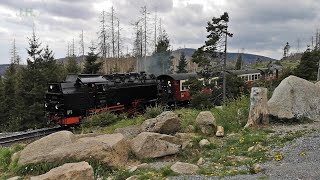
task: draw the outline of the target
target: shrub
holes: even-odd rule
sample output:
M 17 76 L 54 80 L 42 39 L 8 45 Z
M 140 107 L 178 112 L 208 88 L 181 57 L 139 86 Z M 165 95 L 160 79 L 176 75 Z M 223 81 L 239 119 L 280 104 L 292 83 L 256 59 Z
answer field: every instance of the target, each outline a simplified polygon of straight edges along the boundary
M 194 108 L 202 110 L 209 109 L 213 107 L 214 105 L 211 100 L 211 95 L 203 93 L 197 93 L 199 94 L 194 94 L 192 97 L 191 102 L 191 106 Z
M 98 114 L 93 115 L 88 117 L 83 120 L 82 125 L 84 127 L 96 127 L 94 126 L 100 127 L 104 127 L 111 124 L 112 123 L 117 122 L 115 121 L 119 120 L 118 116 L 107 111 L 105 111 Z
M 165 108 L 167 107 L 165 107 L 161 105 L 156 104 L 155 106 L 150 106 L 146 108 L 145 112 L 144 117 L 148 119 L 150 118 L 154 118 L 160 114 L 167 109 Z

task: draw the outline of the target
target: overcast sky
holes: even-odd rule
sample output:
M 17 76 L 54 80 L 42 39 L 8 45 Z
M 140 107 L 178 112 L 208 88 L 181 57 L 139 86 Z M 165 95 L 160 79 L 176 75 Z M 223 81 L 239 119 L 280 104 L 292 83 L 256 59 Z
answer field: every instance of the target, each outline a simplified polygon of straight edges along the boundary
M 66 56 L 68 42 L 75 40 L 77 55 L 79 51 L 79 36 L 82 29 L 84 33 L 85 45 L 87 51 L 91 41 L 97 42 L 97 33 L 99 29 L 99 17 L 102 11 L 110 12 L 113 5 L 116 15 L 120 21 L 122 48 L 123 53 L 132 52 L 133 32 L 132 23 L 139 19 L 141 7 L 147 5 L 150 32 L 155 27 L 150 23 L 154 21 L 155 11 L 157 11 L 157 21 L 159 26 L 159 18 L 161 18 L 162 29 L 166 30 L 170 38 L 171 48 L 176 49 L 186 47 L 197 48 L 203 45 L 207 34 L 205 29 L 207 21 L 214 17 L 218 17 L 224 12 L 228 12 L 230 17 L 229 30 L 235 35 L 228 40 L 228 52 L 244 51 L 246 53 L 253 53 L 278 59 L 282 57 L 283 48 L 288 41 L 291 46 L 291 52 L 298 52 L 298 40 L 300 51 L 304 51 L 307 45 L 311 45 L 311 38 L 319 27 L 320 17 L 320 0 L 293 0 L 287 1 L 273 0 L 162 0 L 48 0 L 1 0 L 0 5 L 0 64 L 9 63 L 13 39 L 17 42 L 18 52 L 25 63 L 27 56 L 26 50 L 28 43 L 27 37 L 31 36 L 33 23 L 35 24 L 36 34 L 44 46 L 48 44 L 55 54 L 56 59 Z M 150 34 L 151 41 L 154 35 Z

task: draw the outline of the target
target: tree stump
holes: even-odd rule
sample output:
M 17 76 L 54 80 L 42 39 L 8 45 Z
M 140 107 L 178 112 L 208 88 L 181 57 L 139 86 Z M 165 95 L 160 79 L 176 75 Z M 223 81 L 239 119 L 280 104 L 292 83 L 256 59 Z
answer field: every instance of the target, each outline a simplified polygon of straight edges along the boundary
M 267 101 L 268 101 L 267 96 L 267 88 L 256 87 L 252 87 L 250 97 L 250 108 L 248 120 L 246 126 L 245 124 L 245 128 L 250 127 L 257 127 L 261 125 L 265 125 L 269 124 L 268 114 L 268 110 Z

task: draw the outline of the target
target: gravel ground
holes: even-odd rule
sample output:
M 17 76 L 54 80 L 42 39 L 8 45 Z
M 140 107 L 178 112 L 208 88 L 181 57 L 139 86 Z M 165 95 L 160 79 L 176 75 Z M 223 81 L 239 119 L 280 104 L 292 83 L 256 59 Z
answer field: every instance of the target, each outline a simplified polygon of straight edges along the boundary
M 261 164 L 264 169 L 264 172 L 252 175 L 240 175 L 222 178 L 228 180 L 236 180 L 240 179 L 245 180 L 264 179 L 277 180 L 320 180 L 320 134 L 319 121 L 314 123 L 299 125 L 288 126 L 288 125 L 281 127 L 278 126 L 275 128 L 277 133 L 281 134 L 289 131 L 293 131 L 306 129 L 315 129 L 315 131 L 311 133 L 305 135 L 291 142 L 286 144 L 284 147 L 272 150 L 275 152 L 282 152 L 284 159 L 280 161 L 276 161 L 274 160 Z M 169 179 L 175 180 L 196 179 L 194 180 L 211 179 L 221 179 L 217 177 L 208 177 L 201 175 L 184 175 L 170 178 Z

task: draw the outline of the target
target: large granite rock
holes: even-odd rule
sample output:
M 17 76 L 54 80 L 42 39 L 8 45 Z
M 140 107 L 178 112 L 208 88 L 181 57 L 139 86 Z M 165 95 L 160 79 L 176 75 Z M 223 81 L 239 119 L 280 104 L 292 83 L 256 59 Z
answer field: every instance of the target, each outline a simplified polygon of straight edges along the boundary
M 84 162 L 74 163 L 68 163 L 53 169 L 52 169 L 48 172 L 42 175 L 38 176 L 31 177 L 30 180 L 75 180 L 73 179 L 82 180 L 94 180 L 94 173 L 93 169 L 88 163 L 83 161 Z
M 180 149 L 180 145 L 176 144 L 179 140 L 177 138 L 173 136 L 155 133 L 149 132 L 142 132 L 137 136 L 133 139 L 131 141 L 130 145 L 133 152 L 139 159 L 150 158 L 154 158 L 161 157 L 178 153 Z
M 154 132 L 164 134 L 173 134 L 177 132 L 180 128 L 181 125 L 179 117 L 174 112 L 168 111 L 166 111 L 162 113 L 155 118 L 149 119 L 145 121 L 144 122 L 141 126 L 141 130 L 144 132 Z
M 296 118 L 308 118 L 312 120 L 320 120 L 320 87 L 306 80 L 294 76 L 290 76 L 285 78 L 274 91 L 272 97 L 268 102 L 268 106 L 269 114 L 276 117 L 281 118 L 289 119 Z
M 196 118 L 196 123 L 200 128 L 202 133 L 207 134 L 214 134 L 217 126 L 216 123 L 216 121 L 213 115 L 210 111 L 201 111 Z
M 64 140 L 61 142 L 66 142 L 55 146 L 49 145 L 57 142 L 55 141 L 60 141 L 62 139 L 52 138 L 61 135 L 55 133 L 30 144 L 22 151 L 19 159 L 17 164 L 23 165 L 32 163 L 49 162 L 53 162 L 62 160 L 67 159 L 72 159 L 81 160 L 94 159 L 98 160 L 110 166 L 114 166 L 119 167 L 123 166 L 127 162 L 128 156 L 128 150 L 129 150 L 127 142 L 124 136 L 120 133 L 116 134 L 109 134 L 101 135 L 94 137 L 86 137 L 70 141 Z M 64 132 L 72 137 L 73 137 L 71 132 Z M 49 147 L 45 147 L 44 144 L 48 144 Z
M 141 133 L 141 127 L 138 125 L 133 125 L 135 126 L 130 126 L 122 128 L 118 128 L 114 130 L 116 131 L 113 132 L 118 133 L 120 133 L 124 135 L 124 136 L 128 138 L 132 138 L 136 136 Z
M 63 146 L 65 146 L 72 143 L 77 140 L 76 139 L 73 133 L 69 131 L 60 131 L 47 136 L 40 139 L 28 145 L 20 152 L 20 156 L 18 162 L 20 164 L 25 165 L 23 164 L 34 163 L 39 162 L 39 160 L 46 158 L 49 153 L 54 150 Z

